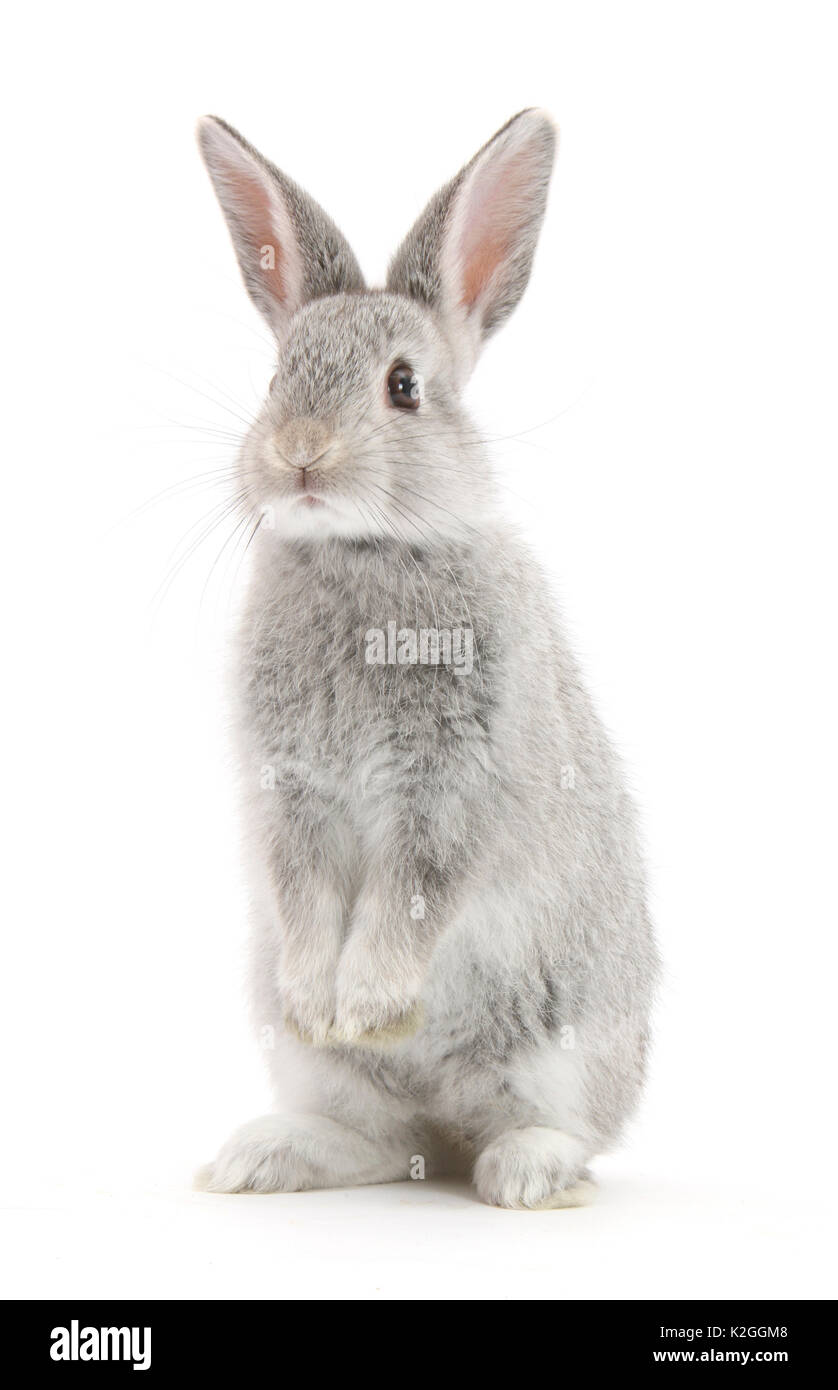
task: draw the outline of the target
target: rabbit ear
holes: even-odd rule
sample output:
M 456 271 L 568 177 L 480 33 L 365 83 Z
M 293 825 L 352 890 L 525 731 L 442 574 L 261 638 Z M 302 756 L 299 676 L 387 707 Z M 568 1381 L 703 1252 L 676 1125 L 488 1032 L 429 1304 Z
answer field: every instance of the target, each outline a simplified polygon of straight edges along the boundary
M 440 312 L 455 327 L 466 334 L 473 360 L 483 340 L 506 319 L 518 302 L 529 279 L 538 233 L 542 222 L 556 146 L 556 129 L 546 113 L 530 108 L 513 117 L 430 203 L 390 263 L 387 288 L 419 299 Z
M 217 117 L 203 117 L 197 134 L 203 157 L 225 216 L 248 292 L 279 338 L 284 336 L 292 316 L 304 303 L 324 295 L 364 289 L 364 281 L 352 250 L 330 219 L 311 198 L 256 151 L 235 130 Z

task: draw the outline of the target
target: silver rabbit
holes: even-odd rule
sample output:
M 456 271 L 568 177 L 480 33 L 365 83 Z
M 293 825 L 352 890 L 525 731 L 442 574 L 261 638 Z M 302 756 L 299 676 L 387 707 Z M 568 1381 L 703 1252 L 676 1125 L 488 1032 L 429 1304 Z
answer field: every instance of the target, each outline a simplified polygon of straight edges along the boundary
M 255 525 L 252 573 L 238 649 L 240 753 L 254 917 L 253 1008 L 282 1109 L 240 1128 L 204 1173 L 210 1191 L 280 1191 L 392 1181 L 467 1165 L 482 1200 L 505 1207 L 544 1208 L 577 1205 L 590 1193 L 589 1159 L 615 1142 L 641 1091 L 657 959 L 645 904 L 644 871 L 621 769 L 582 686 L 542 570 L 499 510 L 491 462 L 459 399 L 484 341 L 510 314 L 528 282 L 555 153 L 555 130 L 544 113 L 528 109 L 515 116 L 430 203 L 394 257 L 384 290 L 368 290 L 349 245 L 320 207 L 222 121 L 208 117 L 200 125 L 201 150 L 230 229 L 248 291 L 275 333 L 279 360 L 270 392 L 241 450 L 238 504 Z

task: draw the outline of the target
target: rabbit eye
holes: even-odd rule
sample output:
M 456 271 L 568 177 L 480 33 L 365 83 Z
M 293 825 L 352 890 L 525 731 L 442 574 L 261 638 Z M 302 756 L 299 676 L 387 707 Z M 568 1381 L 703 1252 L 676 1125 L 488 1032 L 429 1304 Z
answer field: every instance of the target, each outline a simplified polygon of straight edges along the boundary
M 409 410 L 417 410 L 420 404 L 422 395 L 421 382 L 420 376 L 408 366 L 403 364 L 397 364 L 390 372 L 387 385 L 391 403 L 396 407 Z

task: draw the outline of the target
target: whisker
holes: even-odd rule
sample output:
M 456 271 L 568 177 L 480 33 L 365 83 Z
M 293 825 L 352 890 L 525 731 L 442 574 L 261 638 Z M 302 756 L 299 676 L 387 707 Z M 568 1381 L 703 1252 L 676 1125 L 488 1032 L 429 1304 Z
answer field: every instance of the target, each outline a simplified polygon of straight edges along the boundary
M 237 494 L 215 505 L 212 509 L 189 528 L 172 553 L 170 566 L 152 598 L 152 611 L 158 611 L 161 605 L 184 566 L 200 546 L 214 530 L 236 512 L 241 504 L 241 497 Z M 198 536 L 191 541 L 182 555 L 178 554 L 187 537 L 199 526 L 202 528 Z M 207 514 L 212 520 L 206 522 Z
M 243 529 L 247 528 L 253 517 L 249 510 L 239 520 L 236 525 L 226 538 L 216 556 L 207 575 L 201 594 L 198 607 L 199 614 L 201 613 L 207 591 L 211 582 L 212 577 L 223 555 L 235 537 L 239 537 Z
M 221 486 L 227 481 L 235 477 L 237 471 L 233 465 L 207 471 L 173 483 L 147 499 L 113 523 L 108 533 L 133 521 L 161 501 L 178 496 L 187 494 L 192 491 L 201 491 Z
M 475 536 L 482 537 L 484 533 L 472 526 L 462 518 L 432 499 L 427 497 L 416 489 L 412 488 L 398 480 L 390 480 L 402 490 L 410 492 L 424 501 L 449 515 L 467 530 L 472 532 Z M 381 485 L 377 485 L 383 492 Z
M 216 399 L 192 383 L 161 367 L 157 367 L 156 370 L 168 377 L 179 385 L 191 391 L 209 402 L 214 406 L 224 410 L 244 425 L 246 430 L 250 430 L 255 422 L 256 416 L 249 417 L 241 414 L 240 410 L 244 408 L 236 402 L 239 408 L 235 409 Z

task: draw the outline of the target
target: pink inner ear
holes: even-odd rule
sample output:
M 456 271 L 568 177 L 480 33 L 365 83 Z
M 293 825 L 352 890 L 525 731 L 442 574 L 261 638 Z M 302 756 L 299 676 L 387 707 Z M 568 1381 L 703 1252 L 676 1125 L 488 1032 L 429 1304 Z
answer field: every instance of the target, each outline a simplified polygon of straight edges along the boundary
M 458 258 L 460 269 L 460 304 L 468 309 L 473 308 L 511 255 L 527 221 L 531 190 L 538 173 L 535 160 L 526 150 L 509 154 L 504 161 L 490 162 L 488 168 L 474 174 L 472 186 L 467 192 L 463 220 L 459 235 Z
M 261 179 L 256 175 L 251 176 L 238 165 L 227 164 L 225 168 L 225 178 L 242 234 L 250 245 L 256 267 L 268 293 L 281 304 L 287 303 L 289 292 L 287 258 L 280 243 L 276 224 L 277 212 Z M 269 247 L 273 252 L 272 258 L 265 253 Z

